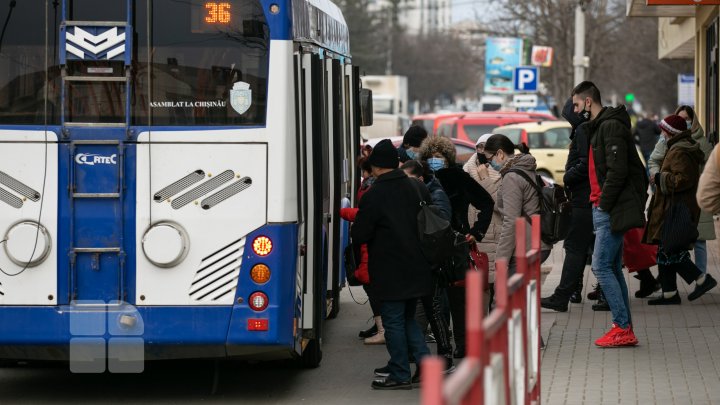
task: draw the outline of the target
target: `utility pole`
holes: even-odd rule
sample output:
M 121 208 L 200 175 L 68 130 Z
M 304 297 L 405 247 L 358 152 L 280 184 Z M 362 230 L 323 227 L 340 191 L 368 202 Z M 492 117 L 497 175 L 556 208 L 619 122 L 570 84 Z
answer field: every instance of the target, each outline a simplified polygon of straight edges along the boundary
M 585 0 L 579 0 L 575 10 L 575 48 L 573 61 L 574 69 L 574 86 L 585 80 L 585 70 L 587 67 L 588 61 L 585 56 L 585 8 L 584 6 Z

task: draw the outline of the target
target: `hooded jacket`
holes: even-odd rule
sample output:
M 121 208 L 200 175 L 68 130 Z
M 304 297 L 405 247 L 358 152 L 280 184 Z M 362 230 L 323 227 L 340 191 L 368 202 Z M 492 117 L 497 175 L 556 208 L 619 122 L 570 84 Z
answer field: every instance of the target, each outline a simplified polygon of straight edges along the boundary
M 500 173 L 495 170 L 491 167 L 487 167 L 487 177 L 481 178 L 478 169 L 480 164 L 477 159 L 477 155 L 475 155 L 464 165 L 463 170 L 467 173 L 490 194 L 495 203 L 491 221 L 486 233 L 482 241 L 477 243 L 478 251 L 488 254 L 489 270 L 488 283 L 494 283 L 495 277 L 495 258 L 497 249 L 497 245 L 500 239 L 502 227 L 502 215 L 498 204 L 497 193 L 502 180 Z M 468 209 L 468 220 L 473 221 L 479 214 L 478 210 L 471 205 Z
M 590 145 L 595 167 L 595 173 L 602 192 L 599 203 L 599 208 L 610 214 L 611 222 L 611 231 L 623 233 L 632 228 L 645 226 L 645 218 L 644 211 L 648 181 L 646 175 L 645 169 L 636 151 L 630 130 L 631 126 L 630 119 L 624 105 L 616 107 L 604 107 L 595 119 L 584 124 L 589 134 Z
M 536 179 L 536 160 L 531 154 L 518 154 L 513 156 L 508 160 L 500 171 L 502 181 L 497 193 L 497 201 L 502 217 L 502 229 L 496 253 L 496 258 L 510 259 L 514 254 L 515 244 L 515 219 L 540 214 L 540 197 L 534 187 L 530 184 L 520 175 L 509 170 L 512 169 L 522 170 L 532 179 Z M 550 249 L 551 247 L 543 243 L 542 250 Z
M 713 148 L 705 136 L 704 131 L 702 127 L 695 116 L 690 129 L 692 139 L 697 143 L 700 149 L 704 154 L 703 162 L 700 166 L 701 174 L 705 165 L 709 158 Z M 660 171 L 663 161 L 667 152 L 667 144 L 664 137 L 661 137 L 656 144 L 648 162 L 648 167 L 651 178 Z M 702 210 L 699 220 L 698 226 L 699 236 L 698 240 L 713 240 L 716 238 L 712 214 Z
M 686 131 L 681 134 L 673 137 L 667 142 L 669 148 L 662 165 L 660 173 L 660 184 L 658 184 L 650 205 L 649 217 L 644 239 L 645 243 L 658 244 L 661 240 L 663 223 L 668 220 L 667 213 L 672 201 L 684 203 L 690 211 L 693 221 L 697 224 L 700 214 L 700 209 L 695 198 L 700 174 L 700 166 L 704 160 L 704 155 L 697 143 L 692 140 L 690 132 Z

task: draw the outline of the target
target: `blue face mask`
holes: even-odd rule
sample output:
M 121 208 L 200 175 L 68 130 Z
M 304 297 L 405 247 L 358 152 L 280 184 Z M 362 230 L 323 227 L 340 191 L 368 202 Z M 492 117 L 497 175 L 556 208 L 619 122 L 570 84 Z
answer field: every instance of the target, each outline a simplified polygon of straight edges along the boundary
M 502 169 L 502 165 L 495 162 L 494 159 L 492 160 L 490 160 L 489 163 L 492 168 L 497 171 L 499 171 Z
M 432 171 L 437 171 L 444 168 L 445 166 L 445 160 L 446 159 L 433 157 L 429 159 L 428 158 L 427 163 L 429 167 Z
M 408 149 L 407 148 L 406 153 L 409 159 L 413 160 L 416 159 L 417 155 L 412 149 Z

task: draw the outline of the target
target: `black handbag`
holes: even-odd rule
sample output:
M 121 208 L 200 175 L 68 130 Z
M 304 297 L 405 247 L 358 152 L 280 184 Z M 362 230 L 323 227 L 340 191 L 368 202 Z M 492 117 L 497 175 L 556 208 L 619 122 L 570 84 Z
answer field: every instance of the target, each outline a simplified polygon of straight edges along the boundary
M 346 277 L 349 286 L 359 286 L 363 284 L 355 277 L 355 272 L 357 268 L 357 261 L 356 254 L 353 243 L 351 241 L 346 247 L 344 251 L 344 261 L 346 273 Z
M 662 238 L 661 245 L 663 251 L 669 254 L 675 254 L 689 250 L 691 246 L 697 239 L 699 235 L 696 224 L 693 220 L 689 209 L 683 201 L 674 201 L 674 194 L 671 198 L 671 204 L 666 213 L 664 221 L 662 225 Z

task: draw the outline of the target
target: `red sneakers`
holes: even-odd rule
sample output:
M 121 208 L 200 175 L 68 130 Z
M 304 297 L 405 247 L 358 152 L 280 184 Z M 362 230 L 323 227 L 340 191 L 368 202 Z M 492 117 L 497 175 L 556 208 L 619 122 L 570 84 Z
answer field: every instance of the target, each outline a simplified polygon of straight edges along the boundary
M 625 329 L 621 328 L 613 323 L 611 329 L 603 336 L 595 341 L 595 345 L 602 347 L 610 347 L 633 346 L 638 344 L 638 341 L 633 331 L 631 326 L 629 326 Z

